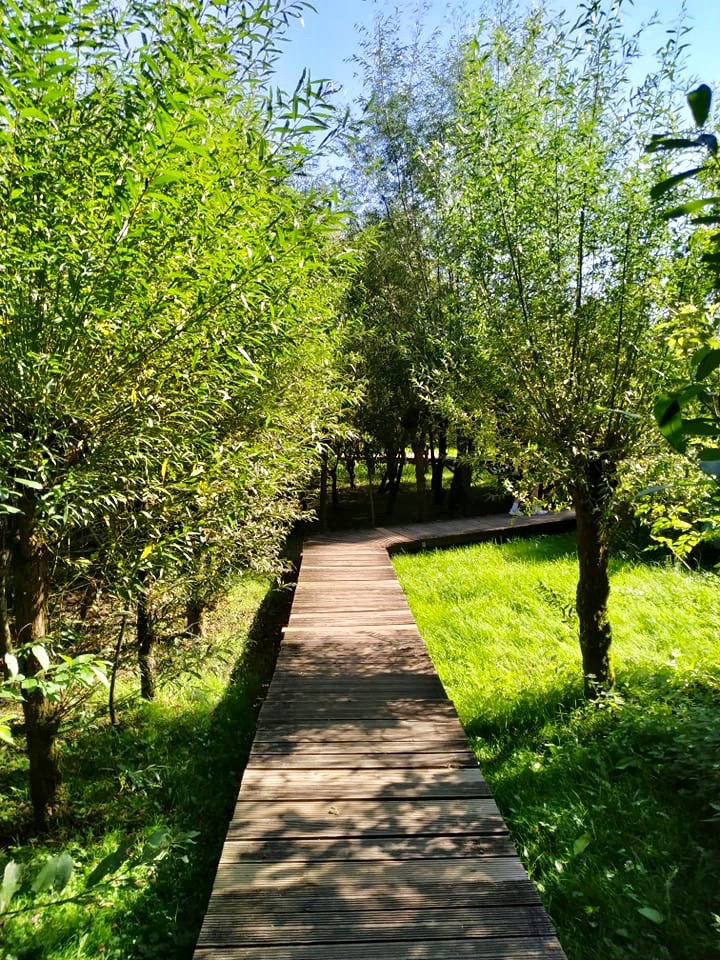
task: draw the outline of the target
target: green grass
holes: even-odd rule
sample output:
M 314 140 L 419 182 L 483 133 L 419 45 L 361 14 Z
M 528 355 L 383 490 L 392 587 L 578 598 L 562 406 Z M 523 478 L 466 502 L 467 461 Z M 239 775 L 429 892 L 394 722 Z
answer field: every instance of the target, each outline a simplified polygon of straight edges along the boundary
M 40 907 L 7 919 L 0 929 L 0 959 L 13 960 L 180 960 L 191 957 L 214 876 L 217 860 L 254 732 L 257 707 L 274 662 L 276 628 L 282 621 L 289 596 L 287 591 L 270 591 L 267 579 L 243 579 L 216 612 L 211 627 L 214 652 L 198 670 L 161 689 L 155 703 L 125 706 L 117 731 L 90 712 L 64 737 L 61 760 L 73 811 L 73 821 L 48 839 L 28 841 L 25 761 L 20 749 L 0 754 L 0 778 L 3 797 L 0 826 L 4 839 L 0 873 L 10 857 L 36 871 L 48 855 L 67 850 L 77 865 L 77 874 L 61 897 L 78 891 L 91 868 L 124 841 L 138 847 L 149 834 L 161 827 L 175 837 L 198 832 L 152 868 L 137 871 L 130 883 L 105 889 L 89 904 Z M 11 903 L 11 910 L 48 900 L 49 894 L 32 901 L 18 895 Z
M 570 960 L 691 960 L 720 958 L 720 652 L 717 629 L 720 618 L 720 582 L 711 574 L 618 560 L 612 564 L 611 616 L 618 681 L 616 692 L 597 706 L 583 702 L 574 605 L 576 562 L 573 536 L 559 536 L 395 557 L 395 566 L 439 673 L 456 707 L 530 874 L 538 886 Z

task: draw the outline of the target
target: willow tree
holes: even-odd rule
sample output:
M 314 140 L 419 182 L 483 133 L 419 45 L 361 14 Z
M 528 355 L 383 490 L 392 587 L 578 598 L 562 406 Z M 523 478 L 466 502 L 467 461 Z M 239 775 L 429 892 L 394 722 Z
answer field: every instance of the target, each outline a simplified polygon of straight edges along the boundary
M 328 328 L 328 310 L 312 307 L 313 322 L 292 306 L 294 293 L 314 269 L 336 224 L 327 203 L 293 188 L 293 177 L 307 152 L 299 128 L 327 123 L 327 113 L 317 88 L 305 87 L 289 105 L 266 91 L 279 31 L 303 5 L 280 2 L 204 4 L 198 0 L 78 4 L 68 0 L 32 0 L 9 7 L 0 18 L 0 214 L 4 227 L 0 314 L 0 501 L 4 541 L 2 592 L 11 599 L 2 644 L 12 643 L 26 679 L 23 702 L 33 805 L 39 826 L 62 798 L 55 750 L 59 720 L 44 683 L 45 646 L 71 654 L 47 612 L 51 579 L 73 530 L 110 530 L 117 515 L 138 513 L 159 529 L 168 515 L 175 516 L 178 490 L 202 500 L 201 480 L 223 444 L 236 444 L 244 432 L 260 444 L 266 392 L 279 362 L 301 338 Z M 305 428 L 313 416 L 307 399 Z
M 608 557 L 620 481 L 625 467 L 655 444 L 647 425 L 663 362 L 663 346 L 656 327 L 672 291 L 671 238 L 648 193 L 658 174 L 642 153 L 651 131 L 664 121 L 672 125 L 668 107 L 677 50 L 674 37 L 662 52 L 656 72 L 637 88 L 630 82 L 637 55 L 637 42 L 624 38 L 618 6 L 607 13 L 599 0 L 592 0 L 574 26 L 538 11 L 520 23 L 487 26 L 468 44 L 460 89 L 455 160 L 459 203 L 456 230 L 463 240 L 468 289 L 476 309 L 478 342 L 491 395 L 489 402 L 504 446 L 521 459 L 529 476 L 555 486 L 555 498 L 569 497 L 577 515 L 579 572 L 577 606 L 586 691 L 591 695 L 611 682 Z
M 441 408 L 463 336 L 462 307 L 457 288 L 451 234 L 443 227 L 451 197 L 446 149 L 451 123 L 455 85 L 451 82 L 458 65 L 458 48 L 428 32 L 423 21 L 428 5 L 420 3 L 408 14 L 400 10 L 378 14 L 366 33 L 356 61 L 364 79 L 359 135 L 348 147 L 353 195 L 361 214 L 366 238 L 372 235 L 375 241 L 364 245 L 365 258 L 348 299 L 349 311 L 357 318 L 357 336 L 351 346 L 360 358 L 361 373 L 366 383 L 368 402 L 359 409 L 361 430 L 369 432 L 386 451 L 391 475 L 404 459 L 405 447 L 413 447 L 420 515 L 424 509 L 427 444 L 430 435 L 446 450 L 447 417 Z M 443 455 L 437 458 L 433 488 L 442 488 Z M 391 476 L 388 506 L 392 506 L 392 489 L 399 481 Z

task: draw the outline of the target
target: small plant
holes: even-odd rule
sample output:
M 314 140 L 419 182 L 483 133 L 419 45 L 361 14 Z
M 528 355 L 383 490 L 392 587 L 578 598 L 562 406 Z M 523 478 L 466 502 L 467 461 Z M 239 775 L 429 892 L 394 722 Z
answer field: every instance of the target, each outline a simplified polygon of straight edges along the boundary
M 30 869 L 12 860 L 5 864 L 0 892 L 0 915 L 11 916 L 56 906 L 61 903 L 91 903 L 110 887 L 137 883 L 141 872 L 147 873 L 158 862 L 172 856 L 183 856 L 199 835 L 196 830 L 173 835 L 166 829 L 156 829 L 139 845 L 128 842 L 121 843 L 115 850 L 100 861 L 75 887 L 72 893 L 62 898 L 57 896 L 67 889 L 72 878 L 77 875 L 74 861 L 67 852 L 49 857 L 36 874 L 32 874 Z M 25 902 L 15 910 L 8 910 L 15 893 Z

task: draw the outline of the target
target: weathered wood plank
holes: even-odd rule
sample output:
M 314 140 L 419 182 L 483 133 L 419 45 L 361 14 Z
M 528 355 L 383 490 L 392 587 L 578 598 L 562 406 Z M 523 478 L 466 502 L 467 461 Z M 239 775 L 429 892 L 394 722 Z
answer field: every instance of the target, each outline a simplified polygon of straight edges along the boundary
M 391 942 L 323 944 L 321 957 L 316 945 L 304 946 L 300 945 L 272 947 L 205 947 L 197 951 L 195 960 L 565 960 L 565 955 L 554 937 L 543 937 L 478 940 L 462 938 L 442 941 L 422 941 L 412 940 Z
M 445 905 L 450 909 L 532 905 L 537 906 L 541 903 L 534 887 L 528 880 L 516 881 L 500 881 L 494 884 L 458 883 L 448 884 L 418 883 L 389 885 L 377 884 L 361 888 L 309 885 L 299 887 L 291 899 L 284 891 L 263 889 L 246 891 L 240 896 L 215 894 L 209 904 L 212 911 L 246 911 L 254 915 L 282 919 L 294 913 L 307 914 L 345 914 L 350 920 L 354 914 L 372 910 L 401 910 L 435 908 Z
M 212 910 L 208 912 L 200 942 L 242 945 L 265 944 L 338 943 L 376 941 L 379 934 L 390 940 L 414 939 L 437 940 L 462 937 L 468 939 L 519 936 L 538 937 L 552 935 L 552 927 L 543 908 L 534 906 L 485 908 L 481 911 L 460 908 L 454 910 L 434 909 L 395 911 L 372 911 L 354 916 L 352 926 L 348 926 L 346 916 L 314 915 L 285 920 L 281 923 L 253 921 L 251 917 L 238 915 L 233 912 L 217 914 Z
M 388 822 L 400 829 L 407 821 L 432 822 L 432 818 L 445 818 L 451 822 L 464 816 L 476 817 L 501 816 L 493 797 L 474 799 L 451 799 L 443 798 L 424 800 L 412 800 L 382 798 L 369 800 L 342 799 L 329 803 L 325 800 L 301 801 L 288 800 L 267 801 L 250 799 L 241 792 L 236 803 L 235 816 L 244 820 L 289 817 L 307 821 L 326 818 L 330 820 L 347 817 L 366 825 L 373 822 Z
M 254 743 L 294 740 L 300 742 L 321 743 L 332 737 L 340 743 L 365 740 L 369 742 L 384 741 L 412 741 L 428 736 L 442 736 L 457 733 L 457 721 L 451 717 L 435 718 L 432 722 L 423 717 L 416 720 L 366 718 L 329 720 L 325 719 L 315 720 L 280 722 L 281 718 L 272 723 L 264 723 L 259 727 Z
M 385 757 L 392 754 L 420 753 L 425 754 L 439 754 L 463 752 L 475 758 L 466 741 L 459 737 L 430 740 L 414 739 L 409 745 L 406 741 L 389 740 L 337 741 L 330 732 L 329 737 L 319 742 L 312 742 L 292 740 L 276 741 L 256 741 L 251 753 L 263 758 L 262 763 L 270 756 L 306 755 L 311 756 L 336 754 L 343 757 L 349 757 L 354 755 L 379 754 Z
M 399 800 L 267 801 L 238 800 L 227 839 L 260 839 L 264 837 L 343 836 L 427 836 L 462 834 L 483 835 L 506 833 L 507 829 L 493 799 L 486 798 L 478 800 L 449 800 L 405 801 Z
M 463 751 L 452 753 L 448 752 L 429 755 L 406 754 L 364 755 L 356 754 L 345 757 L 335 755 L 290 753 L 280 756 L 258 755 L 258 761 L 262 760 L 263 767 L 268 770 L 283 769 L 305 770 L 314 769 L 321 770 L 342 769 L 356 771 L 368 769 L 446 769 L 477 768 L 477 762 L 474 756 Z
M 275 798 L 301 799 L 342 798 L 352 799 L 393 798 L 483 798 L 491 795 L 488 787 L 477 769 L 443 770 L 400 770 L 326 771 L 288 770 L 282 771 L 259 769 L 250 766 L 243 776 L 242 785 L 248 799 Z
M 284 837 L 280 839 L 227 840 L 222 851 L 220 862 L 225 863 L 274 861 L 281 860 L 286 863 L 297 860 L 327 863 L 334 861 L 397 860 L 428 860 L 454 858 L 513 857 L 514 850 L 507 836 L 502 835 L 487 837 L 452 835 L 453 836 L 369 838 L 319 838 L 305 839 Z
M 366 887 L 375 883 L 391 884 L 426 883 L 489 883 L 525 880 L 528 876 L 517 857 L 489 857 L 477 859 L 465 858 L 459 859 L 347 861 L 316 862 L 311 860 L 283 861 L 268 863 L 259 862 L 221 863 L 218 868 L 215 889 L 219 894 L 240 893 L 244 888 L 272 888 L 290 890 L 300 884 L 336 885 L 337 889 Z

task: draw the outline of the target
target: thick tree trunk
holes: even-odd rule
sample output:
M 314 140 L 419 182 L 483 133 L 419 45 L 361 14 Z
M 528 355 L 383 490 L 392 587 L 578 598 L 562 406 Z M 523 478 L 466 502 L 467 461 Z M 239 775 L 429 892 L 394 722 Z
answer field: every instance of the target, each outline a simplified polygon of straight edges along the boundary
M 156 692 L 156 663 L 154 655 L 154 649 L 156 640 L 155 627 L 149 595 L 149 589 L 150 577 L 144 572 L 140 574 L 141 590 L 138 598 L 136 626 L 138 658 L 141 686 L 141 697 L 146 700 L 154 700 Z
M 43 640 L 47 631 L 47 613 L 48 577 L 46 549 L 35 528 L 35 501 L 28 496 L 19 504 L 22 512 L 13 518 L 14 531 L 10 544 L 10 557 L 13 591 L 13 619 L 12 642 L 16 649 Z M 23 707 L 30 780 L 30 793 L 36 827 L 39 831 L 45 829 L 49 815 L 60 815 L 64 814 L 65 800 L 56 752 L 56 739 L 58 728 L 57 712 L 39 687 L 23 692 Z M 36 676 L 43 668 L 31 649 L 20 655 L 21 669 L 26 677 Z
M 610 649 L 612 637 L 607 607 L 610 586 L 608 568 L 609 554 L 607 525 L 604 518 L 603 503 L 603 490 L 591 484 L 575 492 L 573 498 L 577 521 L 577 541 L 579 572 L 576 607 L 579 621 L 579 634 L 582 657 L 586 696 L 595 699 L 602 690 L 612 686 L 614 678 L 610 656 Z

